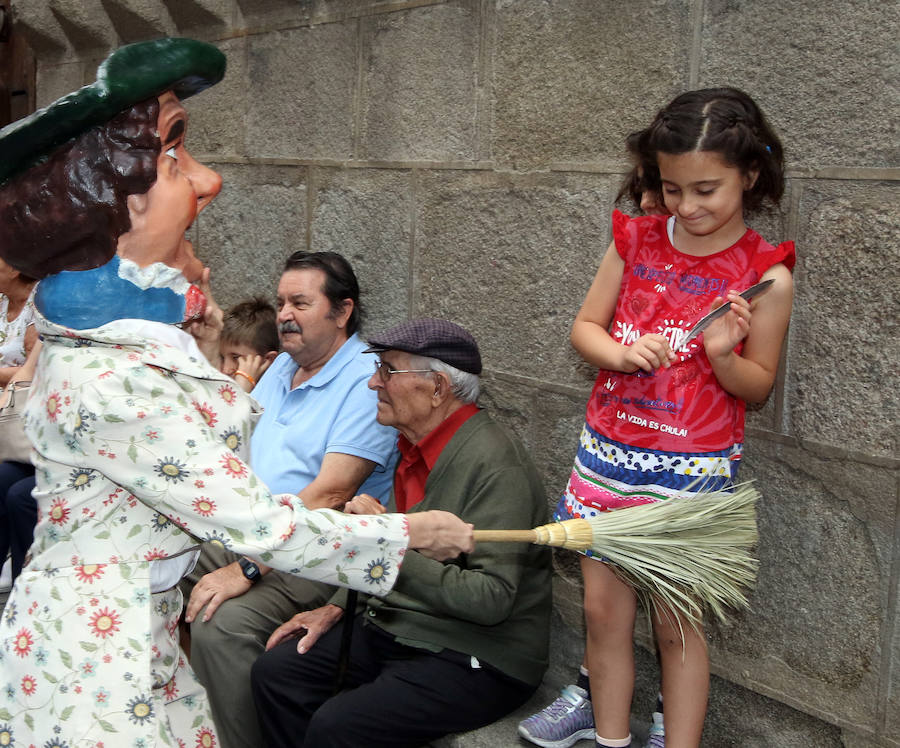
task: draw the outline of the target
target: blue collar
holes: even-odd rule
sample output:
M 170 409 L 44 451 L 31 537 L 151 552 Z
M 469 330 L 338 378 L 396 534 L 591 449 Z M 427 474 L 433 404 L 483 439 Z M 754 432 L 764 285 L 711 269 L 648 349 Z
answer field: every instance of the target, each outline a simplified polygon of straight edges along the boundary
M 46 277 L 39 282 L 35 297 L 35 306 L 48 320 L 72 329 L 92 329 L 118 319 L 140 319 L 173 324 L 185 321 L 186 297 L 168 288 L 151 288 L 143 289 L 119 275 L 120 257 L 114 256 L 109 262 L 95 269 L 80 271 L 65 271 Z

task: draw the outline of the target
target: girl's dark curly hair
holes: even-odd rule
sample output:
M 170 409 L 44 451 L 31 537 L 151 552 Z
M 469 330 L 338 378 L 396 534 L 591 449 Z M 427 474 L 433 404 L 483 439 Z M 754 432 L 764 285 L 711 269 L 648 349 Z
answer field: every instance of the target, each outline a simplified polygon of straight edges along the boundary
M 784 192 L 784 161 L 782 144 L 757 105 L 749 95 L 735 88 L 723 87 L 687 92 L 677 97 L 658 113 L 648 128 L 630 134 L 626 142 L 629 149 L 636 157 L 644 185 L 662 198 L 657 156 L 659 152 L 675 155 L 696 151 L 719 153 L 725 161 L 745 174 L 756 171 L 758 177 L 753 187 L 744 193 L 744 208 L 751 213 L 768 205 L 777 206 Z

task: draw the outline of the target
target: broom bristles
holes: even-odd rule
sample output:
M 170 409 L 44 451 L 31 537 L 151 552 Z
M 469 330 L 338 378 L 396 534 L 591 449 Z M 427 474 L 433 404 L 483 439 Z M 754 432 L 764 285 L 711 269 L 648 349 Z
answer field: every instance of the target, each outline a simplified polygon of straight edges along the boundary
M 591 519 L 568 520 L 536 528 L 537 543 L 582 551 L 587 549 L 609 561 L 617 574 L 634 589 L 648 612 L 672 620 L 673 615 L 680 631 L 682 619 L 699 631 L 704 608 L 723 621 L 728 608 L 739 609 L 749 605 L 745 592 L 755 581 L 758 562 L 750 553 L 758 538 L 755 509 L 758 493 L 750 483 L 735 486 L 733 491 L 700 491 L 689 496 L 602 513 Z

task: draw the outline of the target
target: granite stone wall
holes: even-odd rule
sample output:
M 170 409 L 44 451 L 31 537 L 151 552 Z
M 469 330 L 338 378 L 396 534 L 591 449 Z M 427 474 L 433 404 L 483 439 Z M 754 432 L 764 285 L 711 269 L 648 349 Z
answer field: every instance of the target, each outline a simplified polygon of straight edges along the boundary
M 781 212 L 753 223 L 770 240 L 794 239 L 798 246 L 795 309 L 776 388 L 765 408 L 749 414 L 745 472 L 762 490 L 759 582 L 750 611 L 709 632 L 714 673 L 705 746 L 900 746 L 900 476 L 898 454 L 898 266 L 900 247 L 898 102 L 900 17 L 896 4 L 849 0 L 13 0 L 16 22 L 37 56 L 39 105 L 94 79 L 95 64 L 115 45 L 165 35 L 195 36 L 216 43 L 229 58 L 226 81 L 192 100 L 189 147 L 226 177 L 223 192 L 193 227 L 199 252 L 214 269 L 214 288 L 224 306 L 255 293 L 270 294 L 284 257 L 294 249 L 341 250 L 358 268 L 372 331 L 414 315 L 447 316 L 471 328 L 482 344 L 487 373 L 483 403 L 527 442 L 543 471 L 551 504 L 565 481 L 594 373 L 568 346 L 568 330 L 610 236 L 609 214 L 626 163 L 622 138 L 683 89 L 722 84 L 741 86 L 758 100 L 783 138 L 787 150 L 788 188 Z M 571 679 L 581 654 L 580 579 L 571 555 L 557 554 L 555 651 L 547 692 Z M 643 721 L 651 706 L 658 676 L 644 628 L 639 632 L 636 716 Z M 484 745 L 517 745 L 509 728 Z

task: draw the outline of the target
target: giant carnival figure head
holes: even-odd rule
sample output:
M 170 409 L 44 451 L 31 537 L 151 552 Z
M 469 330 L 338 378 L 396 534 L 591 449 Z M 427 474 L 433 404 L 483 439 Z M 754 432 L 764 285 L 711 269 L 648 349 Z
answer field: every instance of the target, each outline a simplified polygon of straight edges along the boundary
M 37 308 L 51 321 L 75 329 L 93 328 L 120 318 L 138 318 L 178 324 L 203 312 L 203 296 L 194 285 L 204 270 L 185 234 L 197 215 L 221 189 L 220 175 L 196 162 L 185 149 L 187 116 L 181 100 L 217 83 L 225 73 L 225 57 L 215 46 L 193 40 L 169 38 L 127 45 L 113 52 L 99 67 L 95 82 L 0 130 L 0 255 L 18 271 L 41 280 L 36 297 Z

